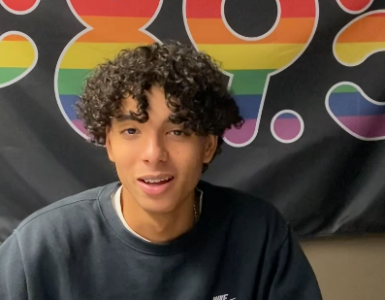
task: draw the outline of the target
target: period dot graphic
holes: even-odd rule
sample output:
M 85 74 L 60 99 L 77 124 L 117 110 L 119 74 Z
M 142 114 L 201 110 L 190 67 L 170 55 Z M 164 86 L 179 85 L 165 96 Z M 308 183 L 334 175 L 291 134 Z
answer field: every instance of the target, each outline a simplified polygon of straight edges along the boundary
M 304 131 L 304 123 L 302 118 L 297 112 L 290 110 L 284 110 L 277 113 L 273 118 L 271 122 L 271 131 L 274 138 L 278 141 L 282 143 L 292 143 L 298 140 L 302 135 Z

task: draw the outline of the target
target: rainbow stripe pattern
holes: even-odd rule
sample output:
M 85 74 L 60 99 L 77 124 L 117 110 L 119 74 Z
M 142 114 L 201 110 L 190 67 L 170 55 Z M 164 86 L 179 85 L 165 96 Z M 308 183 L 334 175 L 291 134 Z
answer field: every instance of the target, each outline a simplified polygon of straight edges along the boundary
M 385 139 L 385 105 L 370 98 L 365 93 L 359 86 L 351 82 L 340 82 L 332 87 L 329 91 L 326 97 L 326 107 L 333 120 L 347 132 L 359 139 L 368 141 Z M 336 37 L 334 43 L 334 54 L 337 60 L 342 64 L 346 66 L 353 67 L 362 64 L 369 57 L 373 54 L 385 50 L 385 31 L 380 29 L 385 27 L 385 10 L 380 10 L 367 13 L 358 17 L 345 26 Z
M 270 76 L 278 73 L 294 62 L 303 52 L 312 38 L 318 19 L 318 2 L 314 0 L 278 0 L 279 12 L 276 23 L 270 31 L 261 37 L 253 38 L 244 37 L 234 32 L 227 23 L 224 14 L 224 0 L 212 0 L 204 2 L 200 0 L 184 0 L 184 6 L 183 11 L 186 28 L 190 37 L 197 49 L 204 51 L 222 63 L 222 67 L 231 79 L 230 87 L 234 94 L 242 114 L 246 121 L 241 129 L 231 129 L 226 134 L 225 139 L 228 144 L 238 147 L 246 146 L 254 140 L 258 132 L 259 123 L 268 86 Z
M 16 31 L 10 31 L 0 36 L 0 88 L 8 86 L 18 81 L 27 75 L 36 65 L 38 58 L 38 53 L 36 45 L 32 39 L 24 33 Z
M 384 51 L 385 49 L 385 10 L 380 11 L 375 11 L 367 13 L 358 17 L 345 26 L 338 34 L 334 40 L 333 49 L 336 59 L 342 64 L 348 66 L 355 66 L 360 64 L 371 55 L 377 52 Z
M 271 126 L 271 132 L 275 139 L 283 143 L 291 143 L 296 141 L 302 136 L 304 129 L 304 123 L 301 116 L 297 113 L 293 111 L 289 110 L 285 110 L 280 112 L 272 119 Z
M 90 0 L 67 0 L 69 6 L 74 14 L 82 24 L 88 27 L 72 39 L 60 56 L 56 70 L 55 79 L 55 91 L 58 104 L 65 118 L 75 131 L 85 138 L 89 137 L 81 121 L 77 119 L 74 106 L 78 99 L 78 95 L 81 94 L 85 80 L 93 68 L 107 59 L 113 59 L 120 50 L 124 48 L 132 48 L 142 44 L 154 43 L 154 38 L 149 34 L 145 33 L 140 29 L 145 27 L 157 14 L 163 1 L 155 0 L 135 0 L 115 1 L 93 0 L 91 5 Z
M 369 141 L 385 139 L 385 103 L 377 102 L 366 95 L 359 86 L 350 82 L 343 82 L 334 86 L 329 92 L 326 98 L 326 107 L 329 113 L 338 125 L 353 136 L 359 139 Z

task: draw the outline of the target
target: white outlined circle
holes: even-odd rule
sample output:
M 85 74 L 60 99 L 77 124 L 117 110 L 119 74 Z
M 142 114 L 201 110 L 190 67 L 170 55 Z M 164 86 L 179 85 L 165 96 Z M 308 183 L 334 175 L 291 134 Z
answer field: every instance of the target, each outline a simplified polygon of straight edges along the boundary
M 266 97 L 271 77 L 282 72 L 288 68 L 298 60 L 306 50 L 310 44 L 314 37 L 316 30 L 318 26 L 319 18 L 319 4 L 318 0 L 314 0 L 315 12 L 314 20 L 314 24 L 310 35 L 307 41 L 303 46 L 302 50 L 288 63 L 286 65 L 267 75 L 261 99 L 260 107 L 258 113 L 254 131 L 253 135 L 246 142 L 240 143 L 234 143 L 230 141 L 225 137 L 222 139 L 230 146 L 239 148 L 247 146 L 252 143 L 255 139 L 258 133 L 263 110 Z M 200 50 L 194 39 L 192 35 L 188 24 L 187 15 L 187 0 L 183 0 L 183 4 L 182 8 L 183 14 L 183 19 L 186 31 L 190 41 L 196 50 Z M 223 74 L 227 75 L 229 78 L 228 88 L 230 89 L 233 79 L 234 75 L 224 70 L 221 70 Z M 221 6 L 222 19 L 226 27 L 228 25 L 225 19 L 223 19 L 224 13 L 224 2 L 227 0 L 222 0 Z M 236 33 L 232 29 L 231 33 L 244 40 L 247 40 L 246 37 L 242 38 Z M 280 1 L 276 1 L 279 2 L 279 13 L 281 13 L 281 8 Z M 268 32 L 262 36 L 265 37 L 272 32 Z M 260 39 L 263 37 L 253 38 L 256 39 Z
M 4 3 L 4 0 L 0 0 L 0 5 L 4 7 L 4 9 L 13 14 L 18 15 L 25 15 L 30 13 L 36 9 L 40 3 L 41 0 L 37 0 L 34 4 L 33 6 L 26 10 L 22 11 L 17 11 L 13 9 L 12 9 Z
M 377 137 L 367 138 L 359 135 L 352 131 L 342 123 L 341 123 L 339 119 L 335 116 L 330 107 L 330 97 L 334 90 L 340 86 L 343 85 L 349 85 L 357 89 L 364 98 L 369 102 L 375 105 L 380 106 L 385 106 L 385 103 L 376 101 L 371 98 L 363 91 L 361 87 L 356 84 L 352 82 L 347 81 L 343 81 L 336 84 L 331 87 L 328 92 L 325 99 L 325 103 L 326 109 L 329 114 L 334 121 L 343 129 L 348 133 L 358 139 L 365 141 L 373 141 L 384 140 L 385 136 L 383 137 Z
M 375 0 L 370 0 L 368 4 L 360 10 L 357 11 L 351 10 L 345 7 L 341 2 L 341 0 L 336 0 L 336 1 L 340 7 L 341 9 L 350 14 L 359 14 L 364 12 L 371 6 L 374 1 Z
M 24 33 L 19 31 L 9 31 L 0 36 L 0 42 L 6 37 L 10 35 L 18 35 L 23 37 L 29 41 L 34 51 L 34 58 L 30 66 L 21 74 L 15 78 L 5 83 L 1 84 L 0 83 L 0 88 L 4 88 L 5 87 L 13 84 L 17 82 L 29 74 L 35 67 L 38 61 L 38 49 L 35 43 L 31 37 Z
M 302 136 L 304 132 L 304 122 L 300 114 L 292 110 L 283 110 L 279 112 L 272 118 L 272 119 L 270 127 L 271 132 L 274 138 L 278 141 L 286 144 L 293 143 L 300 139 Z M 277 119 L 284 114 L 291 114 L 295 116 L 299 122 L 300 124 L 300 130 L 297 135 L 293 138 L 288 140 L 283 139 L 276 134 L 274 126 Z
M 55 70 L 54 79 L 54 87 L 55 97 L 59 108 L 64 118 L 74 131 L 82 137 L 87 140 L 89 139 L 89 136 L 76 127 L 74 123 L 70 119 L 65 111 L 65 110 L 60 99 L 59 88 L 59 81 L 58 83 L 60 67 L 65 56 L 68 50 L 80 37 L 93 30 L 94 28 L 85 22 L 78 14 L 74 8 L 70 0 L 66 0 L 68 5 L 70 9 L 73 14 L 77 19 L 85 28 L 84 30 L 80 32 L 70 40 L 70 42 L 66 45 L 61 54 L 57 62 Z M 162 42 L 146 30 L 147 27 L 150 26 L 159 13 L 163 4 L 164 0 L 160 0 L 157 8 L 154 14 L 148 22 L 142 27 L 138 30 L 149 36 L 151 38 L 160 43 Z
M 225 6 L 226 0 L 222 0 L 221 5 L 221 14 L 222 20 L 225 26 L 228 30 L 231 33 L 238 38 L 242 40 L 249 41 L 257 41 L 262 39 L 270 35 L 276 28 L 281 18 L 281 5 L 279 0 L 275 0 L 277 5 L 277 16 L 275 21 L 272 27 L 271 27 L 269 31 L 264 34 L 257 37 L 247 37 L 237 33 L 232 28 L 228 23 L 225 14 Z

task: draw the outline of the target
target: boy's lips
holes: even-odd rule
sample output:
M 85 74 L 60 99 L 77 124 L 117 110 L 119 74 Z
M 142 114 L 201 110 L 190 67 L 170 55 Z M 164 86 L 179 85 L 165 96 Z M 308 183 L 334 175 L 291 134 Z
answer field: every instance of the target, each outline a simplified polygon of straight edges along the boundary
M 173 184 L 174 180 L 174 176 L 167 174 L 161 174 L 155 176 L 151 175 L 139 177 L 137 181 L 140 187 L 145 194 L 152 195 L 159 195 L 163 193 Z

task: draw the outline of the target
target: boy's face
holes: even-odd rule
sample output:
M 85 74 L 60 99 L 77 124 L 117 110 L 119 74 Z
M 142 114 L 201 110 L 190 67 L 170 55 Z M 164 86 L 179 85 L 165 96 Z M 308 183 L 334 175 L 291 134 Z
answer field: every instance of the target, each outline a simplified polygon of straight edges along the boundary
M 157 213 L 168 213 L 176 210 L 193 191 L 201 176 L 203 163 L 209 163 L 214 155 L 217 144 L 217 138 L 212 135 L 202 137 L 185 131 L 182 125 L 173 124 L 168 120 L 171 112 L 167 106 L 163 89 L 155 85 L 147 94 L 149 106 L 147 110 L 149 117 L 148 122 L 142 123 L 129 119 L 121 120 L 114 119 L 107 133 L 106 146 L 109 157 L 115 164 L 119 178 L 125 189 L 141 208 L 148 212 Z M 128 116 L 130 111 L 137 112 L 137 101 L 129 97 L 123 101 L 123 111 Z

